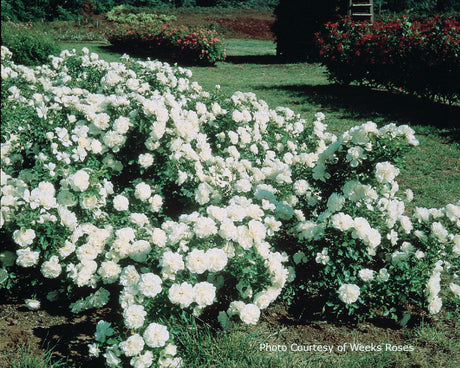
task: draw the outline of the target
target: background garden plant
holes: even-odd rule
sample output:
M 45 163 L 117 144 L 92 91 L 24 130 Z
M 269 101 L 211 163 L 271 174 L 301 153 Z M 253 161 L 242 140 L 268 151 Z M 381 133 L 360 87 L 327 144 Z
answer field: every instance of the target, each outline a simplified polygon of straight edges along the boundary
M 98 323 L 90 354 L 104 356 L 111 367 L 127 363 L 137 367 L 154 361 L 161 365 L 181 362 L 174 346 L 175 324 L 189 323 L 191 317 L 211 312 L 226 328 L 237 318 L 248 324 L 256 323 L 262 310 L 275 300 L 294 277 L 294 267 L 310 276 L 303 280 L 328 298 L 327 308 L 340 317 L 351 313 L 358 319 L 388 314 L 398 319 L 408 305 L 422 305 L 437 314 L 441 304 L 458 306 L 458 203 L 440 209 L 416 209 L 414 216 L 403 211 L 412 194 L 398 192 L 396 160 L 406 146 L 418 144 L 410 127 L 390 125 L 379 129 L 372 123 L 356 126 L 339 137 L 327 132 L 323 114 L 316 114 L 316 122 L 307 122 L 287 108 L 272 109 L 253 94 L 237 92 L 231 96 L 205 92 L 197 83 L 190 83 L 190 70 L 150 61 L 134 61 L 125 56 L 121 63 L 107 63 L 87 51 L 81 56 L 69 51 L 51 59 L 51 65 L 32 69 L 11 63 L 11 54 L 2 47 L 3 87 L 2 166 L 2 225 L 16 242 L 17 263 L 25 267 L 38 266 L 46 279 L 60 277 L 80 299 L 70 301 L 74 312 L 105 305 L 111 298 L 119 302 L 123 320 Z M 414 275 L 408 271 L 411 266 L 420 271 Z M 376 295 L 382 308 L 376 308 Z M 287 250 L 286 239 L 292 240 Z
M 337 22 L 329 22 L 323 34 L 316 34 L 322 63 L 327 67 L 331 79 L 340 83 L 357 82 L 399 90 L 425 97 L 453 102 L 459 100 L 459 90 L 455 81 L 459 78 L 460 68 L 458 64 L 458 56 L 460 52 L 459 22 L 454 18 L 436 16 L 429 19 L 416 19 L 407 17 L 368 24 L 357 24 L 348 19 Z

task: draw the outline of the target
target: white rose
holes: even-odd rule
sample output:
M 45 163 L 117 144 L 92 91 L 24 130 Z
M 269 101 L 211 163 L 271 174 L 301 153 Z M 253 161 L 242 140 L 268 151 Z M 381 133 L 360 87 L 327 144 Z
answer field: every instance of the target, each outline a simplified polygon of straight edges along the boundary
M 339 297 L 344 303 L 349 304 L 356 302 L 358 300 L 360 293 L 360 289 L 357 285 L 353 284 L 342 284 L 338 291 L 339 293 Z
M 139 157 L 139 163 L 141 167 L 146 168 L 147 168 L 153 165 L 154 159 L 153 155 L 149 153 L 145 154 L 140 154 Z
M 113 201 L 113 205 L 116 211 L 124 211 L 128 210 L 129 206 L 129 199 L 122 195 L 118 195 L 114 197 Z
M 71 176 L 70 181 L 70 183 L 73 189 L 82 192 L 88 189 L 90 183 L 89 182 L 90 176 L 87 172 L 83 170 L 79 170 Z
M 137 355 L 143 350 L 145 344 L 143 339 L 139 334 L 135 334 L 131 336 L 126 340 L 120 343 L 119 345 L 125 355 L 125 356 L 130 357 Z
M 123 315 L 125 324 L 128 328 L 133 329 L 138 329 L 142 327 L 144 323 L 147 313 L 142 305 L 133 304 L 124 310 Z
M 15 230 L 13 234 L 13 238 L 16 243 L 22 247 L 25 247 L 32 244 L 36 236 L 35 231 L 32 229 L 21 229 L 19 230 Z
M 135 197 L 141 200 L 142 201 L 146 201 L 151 197 L 152 191 L 149 185 L 145 183 L 141 182 L 142 183 L 138 183 L 135 188 Z
M 240 318 L 244 323 L 249 324 L 255 325 L 258 321 L 260 316 L 260 309 L 254 304 L 246 304 L 240 311 Z
M 154 348 L 161 347 L 165 346 L 169 338 L 169 333 L 166 326 L 159 324 L 155 323 L 151 323 L 147 328 L 143 334 L 144 340 L 149 347 Z
M 197 284 L 196 284 L 193 289 L 195 302 L 197 303 L 199 307 L 204 307 L 213 304 L 214 299 L 216 294 L 216 288 L 213 284 L 206 282 L 202 282 Z

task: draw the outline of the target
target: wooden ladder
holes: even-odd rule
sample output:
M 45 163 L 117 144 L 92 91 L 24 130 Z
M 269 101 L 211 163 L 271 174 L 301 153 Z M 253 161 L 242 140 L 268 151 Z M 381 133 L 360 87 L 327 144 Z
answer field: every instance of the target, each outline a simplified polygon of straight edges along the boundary
M 354 22 L 361 23 L 366 21 L 372 24 L 374 21 L 374 13 L 373 0 L 349 0 L 349 6 L 348 15 Z

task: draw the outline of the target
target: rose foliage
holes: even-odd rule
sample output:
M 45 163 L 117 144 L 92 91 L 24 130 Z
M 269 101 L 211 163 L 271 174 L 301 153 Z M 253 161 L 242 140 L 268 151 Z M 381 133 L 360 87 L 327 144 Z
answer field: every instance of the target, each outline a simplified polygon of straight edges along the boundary
M 397 319 L 408 305 L 427 307 L 431 314 L 459 304 L 460 203 L 437 209 L 416 208 L 412 215 L 405 209 L 412 192 L 399 190 L 395 160 L 408 146 L 418 144 L 411 127 L 390 125 L 379 128 L 371 122 L 352 128 L 339 137 L 327 132 L 324 114 L 318 113 L 314 122 L 307 122 L 288 108 L 271 108 L 252 93 L 237 92 L 227 98 L 218 92 L 209 93 L 190 80 L 191 71 L 156 61 L 134 61 L 125 55 L 120 62 L 107 63 L 84 49 L 82 56 L 65 50 L 48 65 L 30 68 L 12 63 L 10 51 L 2 46 L 1 228 L 15 243 L 14 258 L 4 249 L 0 259 L 6 269 L 14 260 L 18 266 L 38 268 L 46 280 L 58 279 L 66 286 L 47 297 L 67 302 L 74 313 L 115 303 L 119 306 L 120 320 L 98 322 L 89 354 L 104 359 L 109 367 L 181 366 L 180 350 L 174 344 L 177 326 L 209 312 L 227 329 L 237 318 L 248 324 L 256 324 L 261 314 L 299 274 L 299 289 L 322 294 L 327 302 L 324 307 L 338 316 L 351 315 L 359 319 L 390 315 Z M 47 296 L 39 294 L 34 306 Z
M 327 68 L 331 79 L 343 83 L 357 82 L 399 90 L 434 99 L 439 99 L 452 102 L 459 100 L 460 90 L 457 82 L 460 78 L 460 24 L 458 20 L 436 16 L 430 19 L 416 20 L 411 21 L 406 17 L 384 22 L 357 24 L 348 19 L 335 23 L 329 22 L 323 34 L 317 34 L 317 39 L 321 61 Z

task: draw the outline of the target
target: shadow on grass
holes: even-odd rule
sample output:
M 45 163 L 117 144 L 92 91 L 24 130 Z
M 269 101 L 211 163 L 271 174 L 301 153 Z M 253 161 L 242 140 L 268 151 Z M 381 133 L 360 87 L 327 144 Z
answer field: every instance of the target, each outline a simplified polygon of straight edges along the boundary
M 194 60 L 190 58 L 186 57 L 182 54 L 173 54 L 169 51 L 156 50 L 149 48 L 126 48 L 118 46 L 112 45 L 106 45 L 104 46 L 100 46 L 100 49 L 110 53 L 122 55 L 126 53 L 131 57 L 143 59 L 149 58 L 153 60 L 159 60 L 170 64 L 174 64 L 176 63 L 184 67 L 201 66 L 211 67 L 215 65 L 203 60 Z
M 310 103 L 318 105 L 325 109 L 342 113 L 344 118 L 353 119 L 366 119 L 373 120 L 379 124 L 387 124 L 391 122 L 396 122 L 400 124 L 419 125 L 442 130 L 439 135 L 451 141 L 460 142 L 460 105 L 450 105 L 425 99 L 418 98 L 414 96 L 397 93 L 381 89 L 376 89 L 364 86 L 329 84 L 327 85 L 291 85 L 263 87 L 260 89 L 279 89 L 291 94 L 293 98 L 306 100 Z
M 283 64 L 284 62 L 282 59 L 275 55 L 239 55 L 237 56 L 227 56 L 225 61 L 232 64 L 262 64 L 266 65 L 277 64 Z
M 64 324 L 53 326 L 49 328 L 35 328 L 33 333 L 42 340 L 42 344 L 41 348 L 45 349 L 51 347 L 54 353 L 59 357 L 67 360 L 71 367 L 99 368 L 104 366 L 104 358 L 101 357 L 97 359 L 89 356 L 88 344 L 93 343 L 93 337 L 96 323 L 90 319 L 76 324 Z

